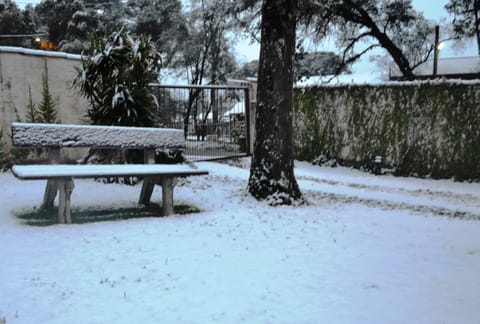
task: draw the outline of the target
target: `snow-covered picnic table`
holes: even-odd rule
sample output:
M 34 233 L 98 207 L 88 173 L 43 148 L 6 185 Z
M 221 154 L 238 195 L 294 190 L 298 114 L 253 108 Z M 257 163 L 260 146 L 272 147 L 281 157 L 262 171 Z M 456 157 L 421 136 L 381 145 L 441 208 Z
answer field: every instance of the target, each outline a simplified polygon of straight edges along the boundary
M 59 208 L 58 215 L 60 223 L 71 223 L 70 199 L 74 187 L 73 178 L 142 177 L 144 180 L 140 194 L 139 203 L 149 205 L 155 183 L 162 186 L 162 215 L 168 215 L 173 213 L 173 191 L 177 177 L 209 174 L 207 170 L 200 170 L 191 165 L 183 164 L 155 164 L 155 150 L 182 150 L 186 147 L 183 131 L 175 129 L 105 126 L 63 125 L 23 123 L 12 123 L 12 142 L 15 147 L 47 148 L 49 152 L 49 164 L 17 165 L 12 167 L 13 175 L 22 180 L 47 180 L 47 183 L 42 208 L 49 208 L 53 206 L 57 191 L 59 195 Z M 59 164 L 60 158 L 60 148 L 88 147 L 95 149 L 144 149 L 145 164 L 74 164 Z

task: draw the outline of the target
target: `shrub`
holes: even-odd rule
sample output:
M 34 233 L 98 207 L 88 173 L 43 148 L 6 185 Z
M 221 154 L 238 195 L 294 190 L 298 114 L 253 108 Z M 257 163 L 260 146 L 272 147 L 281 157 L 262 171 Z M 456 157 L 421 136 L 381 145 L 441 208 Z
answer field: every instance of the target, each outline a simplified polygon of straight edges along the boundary
M 82 66 L 77 69 L 77 75 L 74 83 L 80 94 L 86 97 L 90 102 L 91 106 L 87 112 L 87 117 L 91 120 L 92 124 L 103 125 L 140 126 L 154 126 L 154 114 L 158 104 L 149 84 L 156 81 L 160 66 L 160 57 L 154 46 L 150 37 L 143 35 L 136 37 L 129 34 L 124 28 L 106 39 L 97 39 L 92 42 L 92 47 L 82 61 Z

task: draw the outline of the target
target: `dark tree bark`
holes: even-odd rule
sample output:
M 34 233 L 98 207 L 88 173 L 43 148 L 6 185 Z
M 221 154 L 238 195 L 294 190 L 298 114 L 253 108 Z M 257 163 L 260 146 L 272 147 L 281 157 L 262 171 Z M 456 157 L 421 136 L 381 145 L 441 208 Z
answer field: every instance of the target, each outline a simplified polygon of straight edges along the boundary
M 296 0 L 264 0 L 262 10 L 261 42 L 257 99 L 256 126 L 256 137 L 248 187 L 249 192 L 258 199 L 268 199 L 272 205 L 283 204 L 291 204 L 302 200 L 302 196 L 294 175 L 294 167 L 292 137 L 293 91 L 293 63 L 296 39 Z

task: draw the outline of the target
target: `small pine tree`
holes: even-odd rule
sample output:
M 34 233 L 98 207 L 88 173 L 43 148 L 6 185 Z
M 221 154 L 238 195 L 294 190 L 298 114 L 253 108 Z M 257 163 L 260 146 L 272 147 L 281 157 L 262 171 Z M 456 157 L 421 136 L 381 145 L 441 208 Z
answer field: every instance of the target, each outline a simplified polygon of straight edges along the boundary
M 22 161 L 26 160 L 29 156 L 32 150 L 27 148 L 23 148 L 13 147 L 10 152 L 10 156 L 13 161 Z M 15 121 L 18 122 L 23 122 L 21 117 L 16 107 L 14 107 L 15 115 L 16 116 Z
M 38 109 L 39 113 L 39 122 L 46 123 L 57 123 L 57 111 L 53 99 L 49 90 L 48 79 L 44 74 L 42 80 L 43 84 L 42 97 L 42 101 L 40 104 Z
M 10 158 L 9 154 L 6 149 L 4 140 L 3 139 L 3 129 L 0 129 L 0 172 L 4 172 L 5 171 L 9 168 L 10 162 Z
M 19 123 L 23 122 L 21 117 L 16 107 L 14 105 L 15 117 L 15 122 L 19 122 Z
M 35 123 L 39 122 L 40 118 L 39 112 L 36 106 L 33 102 L 32 97 L 30 85 L 28 88 L 29 96 L 27 104 L 27 108 L 26 121 L 31 123 Z

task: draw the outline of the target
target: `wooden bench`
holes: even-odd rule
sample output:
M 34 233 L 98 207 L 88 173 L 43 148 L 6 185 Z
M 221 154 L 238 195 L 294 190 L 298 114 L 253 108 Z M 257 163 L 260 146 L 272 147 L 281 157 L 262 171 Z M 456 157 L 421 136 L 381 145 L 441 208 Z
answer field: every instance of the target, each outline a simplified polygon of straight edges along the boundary
M 47 180 L 42 208 L 52 208 L 56 196 L 59 192 L 59 206 L 58 215 L 59 223 L 71 223 L 70 199 L 74 186 L 73 179 L 78 178 L 142 177 L 144 179 L 138 203 L 149 205 L 154 186 L 158 184 L 162 186 L 162 215 L 169 215 L 173 213 L 173 191 L 177 177 L 183 177 L 208 174 L 207 170 L 200 170 L 191 165 L 183 164 L 155 164 L 155 153 L 157 149 L 164 150 L 185 150 L 185 140 L 183 131 L 175 129 L 106 126 L 64 125 L 21 123 L 12 123 L 12 143 L 14 147 L 37 148 L 44 148 L 48 149 L 49 164 L 21 165 L 12 166 L 13 175 L 22 180 Z M 144 164 L 60 164 L 60 148 L 128 149 L 144 150 Z

